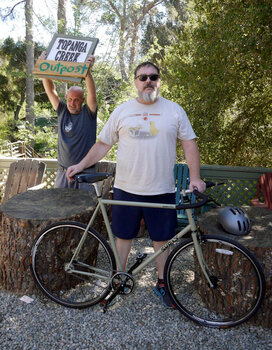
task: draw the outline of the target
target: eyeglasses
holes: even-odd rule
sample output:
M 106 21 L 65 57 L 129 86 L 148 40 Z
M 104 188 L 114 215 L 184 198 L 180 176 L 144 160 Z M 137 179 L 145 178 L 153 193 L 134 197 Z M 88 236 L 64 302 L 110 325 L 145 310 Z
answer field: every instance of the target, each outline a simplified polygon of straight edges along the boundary
M 139 80 L 143 82 L 147 80 L 149 78 L 151 81 L 155 81 L 159 79 L 161 77 L 157 74 L 147 75 L 145 74 L 141 74 L 135 77 L 135 81 L 138 77 L 139 79 Z

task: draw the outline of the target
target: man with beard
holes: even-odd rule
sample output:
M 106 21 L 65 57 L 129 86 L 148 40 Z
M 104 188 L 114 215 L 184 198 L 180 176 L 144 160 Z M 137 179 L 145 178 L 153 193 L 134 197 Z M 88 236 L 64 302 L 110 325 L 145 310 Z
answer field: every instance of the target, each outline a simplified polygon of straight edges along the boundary
M 81 162 L 67 169 L 67 179 L 72 180 L 74 175 L 102 159 L 114 144 L 118 142 L 118 147 L 114 188 L 114 199 L 121 200 L 166 203 L 175 203 L 175 188 L 173 171 L 176 159 L 176 149 L 177 139 L 180 140 L 190 172 L 190 189 L 197 187 L 199 191 L 205 191 L 205 184 L 200 178 L 200 160 L 198 148 L 195 140 L 196 136 L 184 110 L 177 104 L 159 96 L 160 78 L 160 69 L 151 62 L 144 62 L 135 68 L 135 86 L 138 92 L 138 97 L 122 104 L 114 110 L 98 137 L 98 141 Z M 133 239 L 138 234 L 140 221 L 143 217 L 153 243 L 155 252 L 174 236 L 177 222 L 175 210 L 121 206 L 113 206 L 112 208 L 112 229 L 116 239 L 116 245 L 121 261 L 123 270 L 125 270 Z M 156 295 L 160 297 L 164 306 L 169 308 L 173 307 L 165 291 L 163 277 L 164 266 L 169 253 L 166 249 L 156 260 L 158 275 L 157 285 L 154 289 Z

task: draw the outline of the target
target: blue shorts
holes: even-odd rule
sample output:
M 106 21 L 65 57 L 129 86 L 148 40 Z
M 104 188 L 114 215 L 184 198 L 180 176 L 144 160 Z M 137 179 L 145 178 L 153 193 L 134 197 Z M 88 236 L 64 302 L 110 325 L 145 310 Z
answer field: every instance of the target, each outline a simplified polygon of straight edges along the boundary
M 150 236 L 153 241 L 166 241 L 174 237 L 177 224 L 177 217 L 176 210 L 172 209 L 152 208 L 148 208 L 128 206 L 112 205 L 112 229 L 115 236 L 122 239 L 132 239 L 136 237 L 139 231 L 140 222 L 143 217 Z M 116 188 L 114 188 L 114 200 L 121 200 L 143 202 L 151 202 L 158 203 L 175 204 L 175 193 L 168 193 L 159 195 L 145 196 L 133 194 L 124 191 Z

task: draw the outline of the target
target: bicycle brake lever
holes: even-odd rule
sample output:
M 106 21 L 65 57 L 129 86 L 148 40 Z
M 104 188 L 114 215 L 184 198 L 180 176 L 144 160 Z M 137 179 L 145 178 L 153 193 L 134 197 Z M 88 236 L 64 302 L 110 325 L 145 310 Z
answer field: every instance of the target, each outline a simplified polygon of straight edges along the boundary
M 214 182 L 210 181 L 205 181 L 206 185 L 206 188 L 210 188 L 211 187 L 216 186 L 216 184 Z

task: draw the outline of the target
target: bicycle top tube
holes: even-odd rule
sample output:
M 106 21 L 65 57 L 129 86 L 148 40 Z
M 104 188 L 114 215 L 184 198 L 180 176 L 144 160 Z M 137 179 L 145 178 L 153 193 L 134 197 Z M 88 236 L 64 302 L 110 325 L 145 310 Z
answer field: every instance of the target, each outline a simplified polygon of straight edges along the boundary
M 81 174 L 76 174 L 75 177 L 76 181 L 81 182 L 89 183 L 93 183 L 104 180 L 113 175 L 110 173 L 91 173 L 93 174 L 85 173 L 79 173 Z M 193 193 L 200 201 L 193 203 L 179 204 L 175 206 L 176 210 L 197 208 L 203 206 L 209 201 L 209 197 L 205 194 L 201 193 L 196 189 L 194 189 Z M 215 185 L 214 183 L 207 181 L 206 184 L 207 187 L 211 187 Z M 188 190 L 183 190 L 183 195 L 186 196 L 186 194 L 192 192 Z M 107 202 L 111 202 L 113 204 L 114 200 L 107 200 Z

